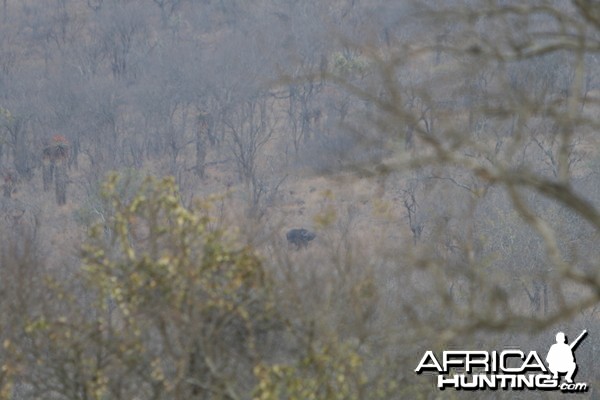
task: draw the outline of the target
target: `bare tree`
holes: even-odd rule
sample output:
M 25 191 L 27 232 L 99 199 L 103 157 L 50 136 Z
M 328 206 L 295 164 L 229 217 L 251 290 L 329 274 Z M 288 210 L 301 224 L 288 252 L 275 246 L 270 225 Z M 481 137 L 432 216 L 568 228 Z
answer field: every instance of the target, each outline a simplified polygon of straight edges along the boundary
M 43 150 L 42 175 L 44 191 L 48 191 L 54 179 L 55 184 L 56 200 L 58 205 L 62 205 L 66 204 L 66 191 L 68 182 L 67 169 L 67 164 L 69 157 L 69 146 L 65 137 L 61 135 L 55 135 L 52 139 L 52 143 L 47 143 Z
M 268 114 L 269 104 L 267 96 L 259 94 L 242 101 L 226 115 L 225 124 L 229 130 L 228 144 L 234 156 L 240 180 L 244 182 L 250 182 L 255 175 L 258 167 L 257 162 L 261 150 L 268 142 L 273 134 L 273 127 Z

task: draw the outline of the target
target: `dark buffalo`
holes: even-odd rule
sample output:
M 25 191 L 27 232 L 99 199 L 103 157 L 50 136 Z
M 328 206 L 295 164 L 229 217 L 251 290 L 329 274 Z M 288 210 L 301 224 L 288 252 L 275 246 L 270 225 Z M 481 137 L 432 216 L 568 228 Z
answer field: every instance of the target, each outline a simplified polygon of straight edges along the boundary
M 316 238 L 316 234 L 309 231 L 303 228 L 298 229 L 292 229 L 287 232 L 286 237 L 288 242 L 295 245 L 297 249 L 305 248 L 308 246 L 309 242 Z

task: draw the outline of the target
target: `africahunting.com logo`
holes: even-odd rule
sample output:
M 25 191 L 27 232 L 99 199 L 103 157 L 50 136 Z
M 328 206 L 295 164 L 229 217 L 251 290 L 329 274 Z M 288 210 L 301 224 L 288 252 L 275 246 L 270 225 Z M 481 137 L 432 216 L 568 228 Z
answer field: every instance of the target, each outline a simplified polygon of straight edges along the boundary
M 536 352 L 531 350 L 527 355 L 520 349 L 507 349 L 499 352 L 454 350 L 442 352 L 441 358 L 437 358 L 432 350 L 426 351 L 415 370 L 417 374 L 430 371 L 437 373 L 437 387 L 441 390 L 448 388 L 453 388 L 457 390 L 512 390 L 534 389 L 545 390 L 560 390 L 564 392 L 584 392 L 588 390 L 588 384 L 583 382 L 574 382 L 573 378 L 577 370 L 577 366 L 574 355 L 574 350 L 587 334 L 586 329 L 574 340 L 568 345 L 566 335 L 562 332 L 556 333 L 556 343 L 551 346 L 546 357 L 547 366 Z M 565 381 L 561 383 L 561 378 L 564 374 Z

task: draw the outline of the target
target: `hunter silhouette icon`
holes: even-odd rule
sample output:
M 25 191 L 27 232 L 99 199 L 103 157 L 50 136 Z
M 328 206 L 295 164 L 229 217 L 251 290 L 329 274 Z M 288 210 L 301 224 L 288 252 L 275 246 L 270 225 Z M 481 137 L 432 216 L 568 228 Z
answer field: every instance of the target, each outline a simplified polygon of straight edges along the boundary
M 573 382 L 573 377 L 576 371 L 577 367 L 573 353 L 574 349 L 585 336 L 588 330 L 584 330 L 570 345 L 566 343 L 566 338 L 564 332 L 558 332 L 556 335 L 556 342 L 550 349 L 546 358 L 549 368 L 553 375 L 553 379 L 558 379 L 560 373 L 566 373 L 566 380 L 569 384 Z

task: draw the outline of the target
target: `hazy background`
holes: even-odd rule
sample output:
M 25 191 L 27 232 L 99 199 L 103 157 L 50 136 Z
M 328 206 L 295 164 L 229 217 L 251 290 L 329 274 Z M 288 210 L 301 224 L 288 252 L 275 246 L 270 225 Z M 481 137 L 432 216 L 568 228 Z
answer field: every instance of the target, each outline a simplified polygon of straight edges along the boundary
M 269 0 L 1 0 L 0 5 L 0 263 L 0 399 L 247 399 L 556 398 L 559 392 L 438 392 L 434 377 L 413 374 L 424 351 L 449 349 L 496 350 L 514 346 L 545 356 L 559 329 L 572 341 L 585 328 L 590 333 L 575 352 L 579 367 L 576 380 L 592 387 L 582 398 L 596 398 L 599 368 L 593 360 L 600 346 L 599 301 L 600 163 L 597 134 L 600 93 L 600 7 L 592 0 L 471 1 Z M 287 243 L 286 231 L 303 227 L 317 234 L 306 248 Z

